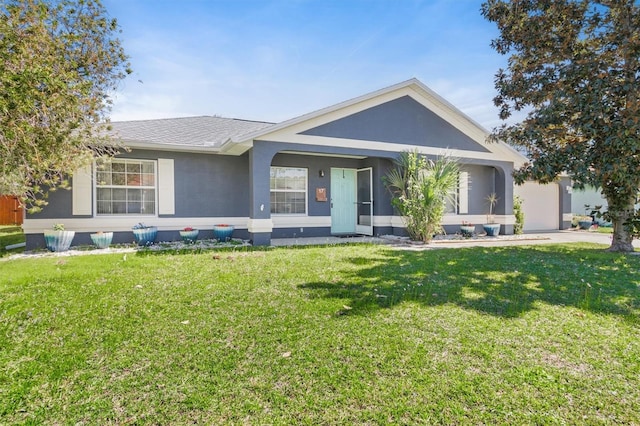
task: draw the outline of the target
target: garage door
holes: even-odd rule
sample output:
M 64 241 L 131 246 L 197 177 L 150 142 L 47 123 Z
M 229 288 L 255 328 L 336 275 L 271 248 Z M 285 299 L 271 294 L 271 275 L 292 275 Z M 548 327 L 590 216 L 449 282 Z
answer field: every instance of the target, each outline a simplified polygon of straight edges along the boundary
M 533 182 L 527 182 L 520 186 L 516 185 L 514 189 L 514 193 L 523 199 L 524 225 L 524 231 L 538 231 L 559 230 L 559 186 L 556 184 L 548 184 L 544 185 Z

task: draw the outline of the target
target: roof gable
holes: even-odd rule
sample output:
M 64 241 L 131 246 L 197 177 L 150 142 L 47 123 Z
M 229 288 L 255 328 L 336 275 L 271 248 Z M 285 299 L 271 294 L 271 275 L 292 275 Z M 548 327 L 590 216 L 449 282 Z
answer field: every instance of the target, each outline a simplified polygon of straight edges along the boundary
M 237 153 L 250 149 L 254 142 L 261 140 L 308 145 L 321 145 L 327 147 L 353 147 L 395 152 L 414 149 L 426 154 L 441 155 L 448 147 L 449 154 L 459 158 L 470 158 L 497 161 L 508 161 L 518 165 L 526 162 L 526 157 L 503 142 L 489 143 L 487 139 L 489 132 L 472 119 L 418 80 L 414 78 L 386 88 L 307 114 L 232 139 L 228 145 Z M 421 118 L 401 116 L 395 117 L 411 126 L 410 130 L 398 128 L 399 135 L 390 135 L 381 123 L 387 119 L 381 112 L 403 104 L 401 108 L 397 108 L 395 112 L 406 110 L 416 112 Z M 349 122 L 358 124 L 359 129 L 346 129 Z M 426 123 L 438 124 L 426 132 Z M 441 137 L 445 129 L 449 131 L 445 141 Z M 365 126 L 375 126 L 376 136 L 373 129 L 367 130 Z M 378 117 L 386 119 L 377 121 Z
M 404 95 L 398 98 L 372 107 L 299 133 L 303 135 L 308 135 L 347 139 L 362 140 L 453 149 L 482 152 L 491 152 L 484 147 L 408 95 Z

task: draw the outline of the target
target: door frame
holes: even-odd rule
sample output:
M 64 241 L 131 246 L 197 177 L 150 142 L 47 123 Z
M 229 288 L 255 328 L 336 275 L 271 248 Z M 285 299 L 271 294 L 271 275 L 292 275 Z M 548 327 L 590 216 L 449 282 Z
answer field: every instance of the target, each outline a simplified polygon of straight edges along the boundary
M 357 189 L 356 200 L 357 205 L 356 212 L 356 233 L 371 236 L 373 235 L 373 211 L 374 207 L 373 188 L 373 167 L 367 167 L 356 170 L 356 191 Z M 362 195 L 358 189 L 359 189 L 361 181 L 360 180 L 361 172 L 368 172 L 368 184 L 369 192 L 367 200 L 361 200 L 358 198 Z M 369 205 L 368 225 L 359 223 L 362 218 L 359 210 L 362 205 Z
M 330 176 L 332 177 L 335 170 L 348 170 L 354 172 L 353 191 L 353 197 L 346 202 L 353 203 L 353 228 L 348 230 L 341 230 L 337 233 L 334 229 L 334 203 L 341 202 L 335 198 L 333 182 L 330 183 L 332 188 L 330 200 L 331 216 L 331 233 L 335 235 L 348 234 L 373 235 L 373 209 L 374 205 L 373 194 L 373 167 L 362 168 L 332 167 Z M 363 172 L 368 172 L 366 178 L 368 182 L 369 193 L 367 199 L 359 200 L 358 186 L 361 181 L 359 180 Z M 369 211 L 368 224 L 359 224 L 360 219 L 359 210 L 362 205 L 369 205 Z

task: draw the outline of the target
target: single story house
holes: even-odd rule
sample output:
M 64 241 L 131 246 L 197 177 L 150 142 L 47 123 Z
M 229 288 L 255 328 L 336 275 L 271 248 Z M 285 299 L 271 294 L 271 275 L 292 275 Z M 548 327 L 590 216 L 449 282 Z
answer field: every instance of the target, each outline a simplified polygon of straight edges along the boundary
M 447 232 L 457 232 L 463 221 L 477 224 L 479 232 L 488 212 L 486 196 L 494 191 L 499 196 L 494 214 L 503 234 L 513 233 L 513 206 L 514 190 L 525 198 L 525 215 L 529 208 L 534 225 L 524 227 L 532 231 L 567 228 L 571 218 L 570 194 L 563 189 L 569 182 L 541 186 L 532 182 L 515 190 L 511 171 L 527 159 L 506 144 L 485 142 L 489 132 L 415 78 L 407 81 L 280 123 L 259 122 L 210 116 L 121 122 L 113 122 L 114 132 L 130 150 L 107 164 L 79 170 L 72 176 L 72 190 L 51 193 L 46 207 L 39 213 L 27 216 L 24 222 L 28 248 L 44 247 L 43 232 L 58 222 L 77 232 L 73 244 L 90 244 L 89 234 L 98 231 L 114 231 L 114 242 L 133 242 L 132 226 L 140 222 L 158 227 L 158 240 L 176 240 L 184 226 L 201 229 L 200 238 L 212 237 L 213 224 L 226 224 L 235 226 L 234 236 L 251 240 L 254 245 L 268 245 L 273 238 L 342 235 L 405 234 L 403 220 L 392 207 L 390 194 L 382 180 L 401 151 L 414 150 L 433 157 L 447 152 L 460 159 L 462 167 L 454 204 L 450 205 L 444 223 Z

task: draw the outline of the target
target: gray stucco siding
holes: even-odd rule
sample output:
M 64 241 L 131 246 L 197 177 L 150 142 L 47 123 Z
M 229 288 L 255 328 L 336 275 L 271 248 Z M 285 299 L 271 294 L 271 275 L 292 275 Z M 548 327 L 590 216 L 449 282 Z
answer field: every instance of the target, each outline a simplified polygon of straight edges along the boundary
M 315 216 L 330 216 L 330 202 L 315 202 L 315 187 L 325 187 L 330 199 L 330 167 L 362 168 L 377 164 L 384 165 L 384 169 L 374 167 L 374 198 L 375 196 L 374 210 L 374 215 L 391 214 L 390 198 L 385 194 L 380 178 L 390 165 L 392 159 L 398 153 L 374 150 L 274 142 L 272 141 L 256 140 L 250 152 L 251 187 L 250 202 L 251 206 L 250 217 L 258 219 L 270 218 L 270 201 L 269 170 L 272 165 L 277 166 L 304 167 L 309 168 L 309 179 L 308 186 L 309 208 L 308 215 Z M 364 159 L 340 157 L 339 155 L 360 156 Z M 319 178 L 319 169 L 325 170 L 325 178 Z M 281 151 L 295 151 L 301 154 L 285 154 Z M 264 210 L 259 209 L 264 204 Z
M 47 200 L 48 204 L 38 213 L 26 213 L 26 219 L 49 219 L 68 218 L 75 217 L 79 218 L 86 217 L 92 217 L 90 216 L 72 216 L 72 190 L 63 189 L 59 189 L 49 193 Z M 71 186 L 73 186 L 73 181 L 71 178 Z
M 272 161 L 272 166 L 299 167 L 308 169 L 308 216 L 330 216 L 331 185 L 330 172 L 331 168 L 344 168 L 355 169 L 372 168 L 372 172 L 374 208 L 374 215 L 392 215 L 391 197 L 383 182 L 383 178 L 391 166 L 391 161 L 387 159 L 376 158 L 356 159 L 333 157 L 308 156 L 293 154 L 277 154 Z M 316 188 L 326 188 L 328 201 L 315 201 Z M 320 177 L 320 170 L 324 171 L 324 176 Z
M 308 171 L 308 189 L 307 193 L 308 203 L 308 210 L 307 214 L 310 216 L 329 216 L 331 212 L 330 208 L 331 190 L 330 168 L 348 168 L 355 169 L 360 168 L 361 161 L 354 159 L 323 157 L 318 157 L 287 154 L 277 154 L 272 161 L 272 166 L 295 167 L 306 168 Z M 327 192 L 327 201 L 317 201 L 315 196 L 317 188 L 325 188 Z M 324 176 L 320 176 L 320 170 L 324 171 Z
M 495 191 L 495 185 L 494 178 L 495 172 L 493 167 L 483 166 L 468 165 L 464 166 L 464 170 L 468 171 L 470 180 L 469 184 L 468 201 L 468 210 L 469 214 L 488 214 L 488 204 L 485 199 L 490 193 Z
M 158 217 L 247 217 L 249 213 L 249 166 L 248 155 L 234 156 L 213 155 L 162 151 L 133 150 L 116 157 L 126 159 L 145 159 L 156 160 L 161 158 L 174 160 L 174 181 L 175 215 L 162 215 Z M 72 191 L 59 190 L 49 194 L 48 204 L 40 213 L 29 215 L 29 219 L 57 219 L 91 217 L 72 215 Z
M 498 200 L 494 210 L 494 214 L 499 215 L 509 215 L 513 214 L 513 199 L 514 195 L 513 188 L 514 183 L 512 175 L 513 167 L 513 163 L 500 161 L 477 160 L 473 160 L 473 163 L 469 162 L 463 163 L 462 166 L 465 170 L 469 170 L 471 179 L 469 191 L 469 214 L 488 214 L 488 205 L 486 198 L 491 192 L 495 192 L 498 197 Z
M 394 215 L 391 203 L 391 196 L 383 182 L 383 178 L 393 166 L 393 160 L 399 153 L 371 150 L 282 143 L 263 141 L 256 141 L 254 149 L 259 142 L 264 151 L 271 153 L 271 165 L 277 166 L 304 167 L 309 169 L 308 195 L 309 199 L 309 208 L 308 215 L 315 216 L 331 215 L 329 203 L 315 203 L 315 187 L 326 187 L 330 199 L 330 185 L 329 172 L 331 167 L 360 168 L 373 167 L 374 216 Z M 488 160 L 465 159 L 461 164 L 462 168 L 470 173 L 469 204 L 469 214 L 488 214 L 488 206 L 485 198 L 492 192 L 496 192 L 499 198 L 494 214 L 512 214 L 513 192 L 504 190 L 514 183 L 510 174 L 513 169 L 512 163 L 500 161 Z M 332 153 L 366 157 L 362 159 L 296 154 L 279 154 L 278 151 L 307 151 L 311 153 Z M 268 195 L 268 175 L 261 182 Z M 319 178 L 318 172 L 321 169 L 325 171 L 325 178 Z M 266 161 L 269 155 L 261 160 Z
M 409 96 L 404 96 L 399 98 L 368 109 L 305 131 L 299 134 L 318 136 L 392 143 L 455 149 L 482 152 L 490 152 L 485 148 Z
M 363 160 L 362 161 L 362 167 L 372 167 L 373 191 L 374 206 L 373 213 L 377 216 L 390 216 L 394 214 L 393 208 L 391 202 L 391 195 L 384 182 L 384 178 L 393 167 L 393 163 L 390 159 L 384 158 L 368 158 Z
M 231 156 L 177 153 L 169 157 L 165 156 L 161 158 L 174 158 L 175 217 L 247 217 L 249 213 L 249 167 L 248 154 L 239 157 Z
M 248 167 L 249 169 L 248 155 L 239 156 L 241 157 L 207 154 L 161 151 L 134 150 L 117 158 L 148 159 L 155 160 L 161 158 L 174 159 L 174 182 L 175 214 L 169 217 L 248 217 L 249 190 Z

